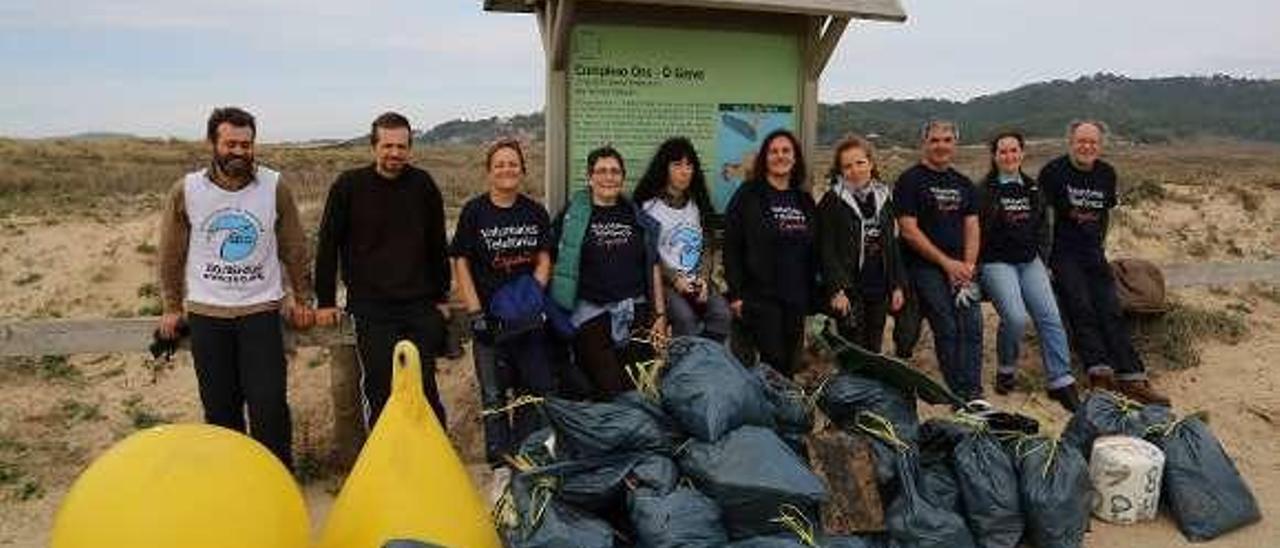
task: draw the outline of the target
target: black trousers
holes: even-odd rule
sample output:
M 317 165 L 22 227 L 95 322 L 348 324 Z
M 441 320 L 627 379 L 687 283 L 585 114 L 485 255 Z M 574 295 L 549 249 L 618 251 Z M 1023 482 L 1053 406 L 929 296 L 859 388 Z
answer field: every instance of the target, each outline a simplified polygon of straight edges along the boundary
M 287 399 L 286 365 L 282 334 L 282 321 L 278 312 L 273 310 L 235 318 L 219 318 L 189 314 L 192 353 L 206 422 L 242 432 L 246 431 L 245 411 L 247 406 L 249 434 L 265 446 L 292 470 L 291 437 L 291 419 Z
M 441 352 L 445 334 L 444 317 L 431 303 L 415 303 L 373 304 L 363 303 L 350 307 L 355 317 L 357 347 L 360 365 L 366 431 L 371 431 L 390 395 L 394 346 L 400 340 L 408 340 L 417 347 L 421 359 L 423 392 L 442 427 L 447 430 L 446 410 L 441 400 L 435 377 L 435 357 Z
M 741 320 L 744 334 L 751 338 L 760 360 L 788 377 L 794 374 L 798 366 L 799 350 L 803 343 L 805 310 L 802 306 L 797 306 L 770 299 L 744 299 Z
M 1105 260 L 1099 258 L 1091 259 L 1055 254 L 1050 263 L 1053 274 L 1053 283 L 1071 340 L 1071 344 L 1087 370 L 1112 369 L 1118 378 L 1130 380 L 1144 378 L 1145 368 L 1132 342 L 1129 326 L 1123 314 L 1116 291 L 1113 273 Z
M 612 321 L 610 313 L 606 312 L 584 323 L 577 328 L 573 342 L 573 357 L 575 365 L 591 384 L 587 398 L 607 401 L 620 394 L 635 389 L 634 384 L 625 369 L 627 365 L 652 359 L 654 355 L 652 347 L 643 343 L 629 341 L 615 346 L 612 336 Z M 636 308 L 631 330 L 634 334 L 637 330 L 649 328 L 653 320 L 647 305 L 639 304 Z
M 852 298 L 860 299 L 861 314 L 850 313 L 840 320 L 837 324 L 842 337 L 867 350 L 881 354 L 883 345 L 883 335 L 889 310 L 890 303 L 887 295 L 868 296 L 862 295 L 856 295 Z

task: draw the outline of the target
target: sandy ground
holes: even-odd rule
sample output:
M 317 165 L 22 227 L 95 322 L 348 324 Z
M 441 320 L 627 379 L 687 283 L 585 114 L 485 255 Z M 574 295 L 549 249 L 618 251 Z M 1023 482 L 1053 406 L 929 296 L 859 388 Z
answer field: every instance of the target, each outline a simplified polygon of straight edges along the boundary
M 189 356 L 179 355 L 170 365 L 156 365 L 139 350 L 135 355 L 74 356 L 65 362 L 0 367 L 0 508 L 0 546 L 45 546 L 58 501 L 75 477 L 98 454 L 151 419 L 193 423 L 201 418 Z M 1261 523 L 1218 540 L 1212 546 L 1261 548 L 1280 544 L 1280 489 L 1280 370 L 1272 366 L 1280 350 L 1280 292 L 1237 288 L 1222 290 L 1186 290 L 1176 295 L 1187 302 L 1213 308 L 1246 307 L 1250 336 L 1238 345 L 1208 343 L 1202 347 L 1203 365 L 1192 370 L 1155 372 L 1154 384 L 1174 398 L 1178 412 L 1209 410 L 1212 426 L 1254 490 L 1266 516 Z M 0 314 L 2 318 L 131 316 L 145 313 L 153 301 L 155 217 L 56 222 L 18 218 L 0 221 Z M 1114 255 L 1138 255 L 1159 261 L 1263 259 L 1279 248 L 1276 196 L 1266 196 L 1259 210 L 1245 216 L 1233 197 L 1223 193 L 1197 203 L 1174 202 L 1157 213 L 1142 207 L 1124 212 L 1127 219 L 1114 238 Z M 332 444 L 328 359 L 323 349 L 301 349 L 292 357 L 289 379 L 295 430 L 295 455 L 322 468 Z M 450 429 L 465 461 L 475 464 L 481 459 L 476 385 L 469 358 L 442 362 L 441 384 L 451 413 Z M 1154 523 L 1119 528 L 1095 521 L 1087 545 L 1102 547 L 1159 547 L 1188 545 L 1166 517 Z M 1059 432 L 1066 416 L 1040 393 L 1024 392 L 996 399 L 998 404 L 1039 417 L 1049 432 Z M 303 486 L 315 525 L 321 523 L 341 480 L 339 474 L 323 473 Z M 986 363 L 994 363 L 995 318 L 987 309 Z M 930 370 L 934 368 L 927 345 L 919 350 L 918 366 Z M 1024 359 L 1028 371 L 1038 369 L 1039 359 L 1028 352 Z M 475 468 L 478 480 L 486 481 L 481 467 Z M 1172 193 L 1195 192 L 1174 188 Z

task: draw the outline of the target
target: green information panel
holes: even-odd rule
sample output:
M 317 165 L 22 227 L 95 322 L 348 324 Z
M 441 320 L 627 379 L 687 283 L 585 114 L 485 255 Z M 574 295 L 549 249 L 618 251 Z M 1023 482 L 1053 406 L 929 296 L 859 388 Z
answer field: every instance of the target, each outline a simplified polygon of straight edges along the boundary
M 633 186 L 661 142 L 672 135 L 690 137 L 698 151 L 716 209 L 722 212 L 750 167 L 761 139 L 776 128 L 795 129 L 799 102 L 799 38 L 793 35 L 734 31 L 682 29 L 592 24 L 574 28 L 568 72 L 569 163 L 570 191 L 585 185 L 585 158 L 592 148 L 611 143 L 627 160 L 629 185 Z

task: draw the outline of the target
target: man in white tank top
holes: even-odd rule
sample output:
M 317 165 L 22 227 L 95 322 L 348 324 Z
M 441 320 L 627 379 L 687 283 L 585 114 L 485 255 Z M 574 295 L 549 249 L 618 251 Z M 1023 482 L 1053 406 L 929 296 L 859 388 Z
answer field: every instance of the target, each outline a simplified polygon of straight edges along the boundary
M 210 167 L 187 174 L 174 185 L 167 200 L 160 233 L 160 278 L 164 311 L 158 328 L 162 337 L 175 338 L 184 312 L 191 332 L 191 347 L 205 419 L 209 423 L 245 432 L 247 407 L 249 433 L 291 468 L 291 425 L 286 393 L 286 371 L 280 310 L 297 328 L 308 328 L 313 321 L 312 289 L 306 240 L 292 196 L 276 171 L 254 164 L 253 149 L 256 130 L 253 116 L 237 107 L 216 108 L 207 123 L 207 136 L 214 154 Z M 294 299 L 287 299 L 283 288 L 287 277 Z

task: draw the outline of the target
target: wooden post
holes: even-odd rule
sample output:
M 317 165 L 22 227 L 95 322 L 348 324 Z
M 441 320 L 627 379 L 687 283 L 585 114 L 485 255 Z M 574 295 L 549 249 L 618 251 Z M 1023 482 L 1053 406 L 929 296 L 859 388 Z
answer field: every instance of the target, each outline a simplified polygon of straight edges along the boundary
M 364 422 L 364 409 L 361 388 L 361 373 L 355 346 L 351 344 L 338 344 L 329 347 L 330 359 L 330 388 L 334 419 L 333 430 L 333 464 L 340 469 L 347 470 L 352 466 L 358 456 L 367 435 Z
M 807 440 L 813 470 L 828 487 L 829 500 L 822 506 L 822 517 L 823 529 L 830 534 L 845 535 L 858 533 L 883 531 L 885 527 L 883 509 L 875 477 L 875 459 L 867 439 L 832 427 L 810 435 Z

